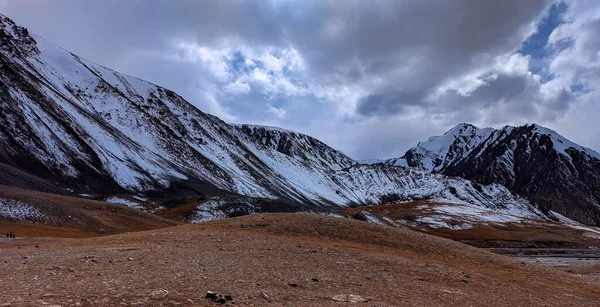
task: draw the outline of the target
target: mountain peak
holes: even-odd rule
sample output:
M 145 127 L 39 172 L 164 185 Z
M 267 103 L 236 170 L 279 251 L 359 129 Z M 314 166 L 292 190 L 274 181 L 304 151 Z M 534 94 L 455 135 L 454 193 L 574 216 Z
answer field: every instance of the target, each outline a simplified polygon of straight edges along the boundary
M 20 54 L 23 50 L 26 55 L 35 54 L 39 53 L 35 39 L 30 34 L 26 28 L 18 25 L 11 19 L 1 14 L 0 15 L 0 50 L 8 52 L 13 55 Z
M 532 123 L 534 124 L 524 126 L 527 127 L 532 131 L 542 135 L 549 136 L 553 144 L 554 148 L 558 153 L 563 155 L 570 160 L 570 155 L 567 149 L 573 149 L 577 151 L 585 153 L 590 156 L 600 160 L 600 153 L 597 152 L 589 148 L 580 145 L 573 142 L 556 132 L 556 131 L 538 124 Z
M 479 129 L 479 128 L 472 124 L 468 123 L 459 123 L 450 129 L 444 134 L 446 134 L 452 131 L 456 131 L 468 129 Z
M 591 224 L 600 223 L 600 193 L 598 189 L 600 185 L 600 153 L 572 142 L 555 131 L 535 123 L 516 127 L 506 126 L 497 130 L 490 128 L 480 129 L 472 125 L 461 123 L 440 136 L 434 136 L 407 151 L 403 157 L 386 160 L 380 163 L 407 166 L 421 170 L 459 177 L 487 184 L 496 183 L 504 185 L 525 197 L 550 209 L 558 212 L 578 221 Z

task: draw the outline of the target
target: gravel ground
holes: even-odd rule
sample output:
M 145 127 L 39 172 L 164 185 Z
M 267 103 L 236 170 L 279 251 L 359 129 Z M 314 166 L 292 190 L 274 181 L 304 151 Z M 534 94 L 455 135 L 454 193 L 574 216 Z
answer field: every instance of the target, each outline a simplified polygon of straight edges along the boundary
M 217 304 L 204 298 L 208 290 L 233 297 L 225 305 L 260 306 L 342 306 L 348 304 L 371 306 L 596 306 L 600 300 L 600 283 L 568 272 L 527 263 L 448 240 L 408 230 L 345 219 L 304 214 L 261 214 L 192 225 L 185 225 L 147 231 L 84 239 L 25 238 L 0 241 L 0 306 L 211 306 Z

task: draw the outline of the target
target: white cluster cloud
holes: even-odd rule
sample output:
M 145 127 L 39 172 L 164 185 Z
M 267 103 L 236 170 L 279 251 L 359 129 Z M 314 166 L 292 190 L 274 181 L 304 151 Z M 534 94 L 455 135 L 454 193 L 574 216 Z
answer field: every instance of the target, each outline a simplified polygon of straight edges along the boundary
M 549 63 L 549 70 L 555 77 L 552 81 L 548 82 L 549 86 L 558 87 L 577 85 L 579 88 L 576 92 L 577 103 L 573 104 L 571 110 L 556 122 L 551 124 L 555 126 L 558 131 L 575 140 L 600 152 L 600 139 L 597 134 L 596 123 L 600 113 L 600 34 L 600 6 L 597 1 L 580 0 L 567 2 L 568 8 L 564 16 L 565 22 L 555 29 L 549 37 L 549 47 L 559 50 Z

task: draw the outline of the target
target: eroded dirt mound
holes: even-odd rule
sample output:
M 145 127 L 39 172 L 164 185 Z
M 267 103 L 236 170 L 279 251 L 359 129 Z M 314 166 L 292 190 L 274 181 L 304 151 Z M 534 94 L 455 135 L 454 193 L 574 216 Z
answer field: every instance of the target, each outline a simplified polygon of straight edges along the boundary
M 162 305 L 209 306 L 217 303 L 205 297 L 208 290 L 230 298 L 225 304 L 247 305 L 334 306 L 352 303 L 371 306 L 514 306 L 518 305 L 591 306 L 600 301 L 600 284 L 566 272 L 525 263 L 508 257 L 497 255 L 455 242 L 406 229 L 371 224 L 354 220 L 303 214 L 260 214 L 191 225 L 185 225 L 156 230 L 85 239 L 34 239 L 0 240 L 0 270 L 3 274 L 3 281 L 0 285 L 0 301 L 17 306 L 52 304 L 71 306 Z

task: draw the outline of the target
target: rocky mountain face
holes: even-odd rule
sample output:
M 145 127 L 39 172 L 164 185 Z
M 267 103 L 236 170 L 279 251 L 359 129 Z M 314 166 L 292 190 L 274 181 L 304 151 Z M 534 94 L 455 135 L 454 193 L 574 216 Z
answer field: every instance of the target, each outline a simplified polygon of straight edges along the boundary
M 305 207 L 368 205 L 407 200 L 426 199 L 510 210 L 516 208 L 544 218 L 544 214 L 499 184 L 481 185 L 462 179 L 389 165 L 367 165 L 358 163 L 342 153 L 307 135 L 272 127 L 228 124 L 216 117 L 202 112 L 174 92 L 136 78 L 124 75 L 74 55 L 16 25 L 8 18 L 0 15 L 0 171 L 0 184 L 71 194 L 119 194 L 160 196 L 205 195 L 225 195 L 272 200 Z
M 580 222 L 593 225 L 600 225 L 600 154 L 594 151 L 571 142 L 554 131 L 535 124 L 518 127 L 507 126 L 497 130 L 490 128 L 481 129 L 467 124 L 461 124 L 446 132 L 443 136 L 433 137 L 411 149 L 402 157 L 382 161 L 388 165 L 402 165 L 421 170 L 465 178 L 484 184 L 497 183 L 505 186 L 536 204 L 544 211 L 549 210 L 555 211 Z

